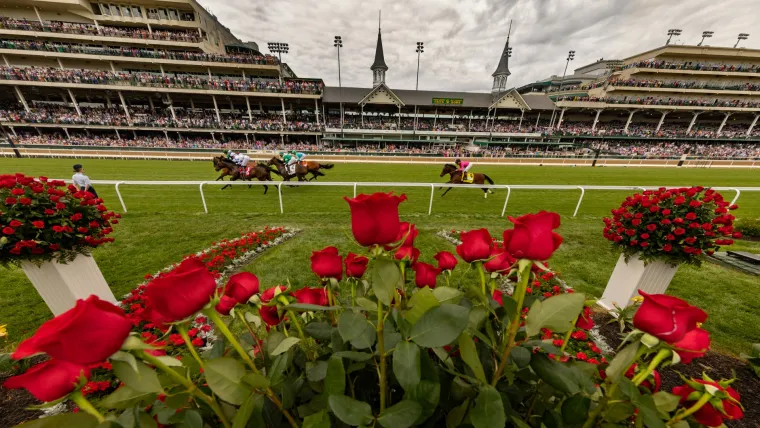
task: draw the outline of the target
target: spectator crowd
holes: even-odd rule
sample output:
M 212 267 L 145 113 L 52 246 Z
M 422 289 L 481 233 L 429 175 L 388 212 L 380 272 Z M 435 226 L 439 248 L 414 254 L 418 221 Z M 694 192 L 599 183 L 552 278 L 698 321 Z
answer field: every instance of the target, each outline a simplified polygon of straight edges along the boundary
M 199 43 L 203 41 L 201 34 L 196 30 L 177 30 L 149 29 L 145 27 L 130 27 L 96 26 L 92 24 L 57 21 L 35 21 L 5 17 L 0 17 L 0 29 L 6 29 L 28 31 L 61 33 L 97 36 L 119 37 Z

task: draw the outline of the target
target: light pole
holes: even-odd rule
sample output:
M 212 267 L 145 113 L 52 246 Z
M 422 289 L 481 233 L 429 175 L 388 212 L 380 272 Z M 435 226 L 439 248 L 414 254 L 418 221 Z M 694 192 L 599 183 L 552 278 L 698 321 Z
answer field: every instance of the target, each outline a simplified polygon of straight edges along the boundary
M 736 44 L 735 43 L 734 48 L 737 48 L 738 44 L 743 40 L 747 40 L 749 36 L 749 34 L 747 33 L 740 33 L 738 36 L 738 38 Z
M 278 54 L 279 62 L 279 79 L 281 85 L 282 83 L 282 60 L 281 56 L 283 53 L 287 54 L 289 50 L 289 46 L 288 43 L 270 42 L 268 44 L 268 48 L 270 52 Z
M 697 46 L 702 46 L 702 45 L 705 40 L 705 39 L 710 38 L 713 36 L 714 32 L 712 31 L 703 31 L 701 40 Z
M 338 69 L 339 85 L 340 107 L 340 118 L 341 132 L 343 132 L 344 122 L 343 102 L 342 97 L 341 67 L 340 58 L 340 50 L 343 46 L 343 44 L 341 36 L 335 36 L 334 41 L 334 45 L 337 49 Z
M 573 60 L 575 56 L 575 51 L 571 50 L 568 55 L 566 63 L 566 67 L 565 67 L 559 89 L 558 91 L 561 91 L 563 86 L 564 80 L 569 63 L 569 62 Z
M 417 70 L 416 82 L 415 91 L 418 91 L 419 81 L 420 57 L 424 50 L 424 42 L 417 42 L 416 52 L 418 57 Z M 418 107 L 415 103 L 414 131 L 418 130 L 417 129 L 418 123 Z
M 679 36 L 682 32 L 682 30 L 680 29 L 669 29 L 667 35 L 668 33 L 668 38 L 666 42 L 666 45 L 670 45 L 669 44 L 673 36 Z

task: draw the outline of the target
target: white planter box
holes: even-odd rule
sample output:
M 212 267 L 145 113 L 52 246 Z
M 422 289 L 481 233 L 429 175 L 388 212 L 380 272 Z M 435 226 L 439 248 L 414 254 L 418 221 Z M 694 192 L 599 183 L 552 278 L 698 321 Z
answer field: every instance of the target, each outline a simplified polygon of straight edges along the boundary
M 99 269 L 93 257 L 79 255 L 72 261 L 67 264 L 61 264 L 57 262 L 45 262 L 40 267 L 30 262 L 22 262 L 21 266 L 29 279 L 52 312 L 56 316 L 74 307 L 77 299 L 85 299 L 94 294 L 101 299 L 115 304 L 117 301 Z
M 630 258 L 627 264 L 623 256 L 622 253 L 610 278 L 601 300 L 597 303 L 609 310 L 615 309 L 613 303 L 621 307 L 626 307 L 632 303 L 631 299 L 638 295 L 638 289 L 651 294 L 664 294 L 668 287 L 678 268 L 659 261 L 652 262 L 646 265 L 635 255 Z

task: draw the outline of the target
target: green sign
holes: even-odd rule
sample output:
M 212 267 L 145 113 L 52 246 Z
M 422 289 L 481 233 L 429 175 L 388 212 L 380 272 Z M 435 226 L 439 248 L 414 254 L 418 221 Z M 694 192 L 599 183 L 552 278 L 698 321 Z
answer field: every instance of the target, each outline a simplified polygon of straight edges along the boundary
M 463 99 L 447 98 L 433 98 L 432 100 L 432 104 L 435 105 L 462 105 L 463 103 Z

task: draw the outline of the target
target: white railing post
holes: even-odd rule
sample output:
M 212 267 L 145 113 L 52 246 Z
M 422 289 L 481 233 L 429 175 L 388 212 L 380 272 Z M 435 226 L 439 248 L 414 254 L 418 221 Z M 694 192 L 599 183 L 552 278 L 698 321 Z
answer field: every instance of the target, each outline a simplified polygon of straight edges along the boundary
M 742 192 L 738 189 L 734 188 L 730 190 L 734 190 L 736 193 L 735 197 L 733 199 L 730 204 L 730 205 L 734 205 L 739 198 L 739 197 L 741 193 Z
M 353 197 L 356 198 L 357 194 L 357 183 L 354 183 L 353 186 Z
M 120 182 L 115 184 L 115 190 L 116 192 L 123 209 L 123 213 L 127 213 L 127 209 L 119 189 L 119 186 L 124 183 L 122 182 Z
M 431 191 L 429 204 L 429 208 L 428 215 L 431 215 L 432 211 L 433 202 L 434 198 L 434 192 L 435 188 L 433 184 L 431 184 Z
M 585 194 L 585 190 L 582 186 L 578 186 L 578 187 L 581 191 L 581 194 L 574 212 L 573 217 L 576 217 L 577 214 L 581 205 L 583 198 Z
M 202 201 L 204 210 L 205 213 L 208 214 L 208 210 L 206 202 L 205 197 L 203 190 L 203 187 L 205 183 L 201 182 L 199 186 L 199 189 Z
M 511 188 L 510 186 L 506 186 L 507 194 L 505 200 L 505 201 L 501 215 L 502 218 L 503 216 L 504 218 L 508 203 L 511 193 Z
M 277 184 L 278 194 L 280 210 L 281 214 L 283 214 L 284 213 L 282 196 L 281 189 L 282 183 L 284 182 L 281 182 Z

